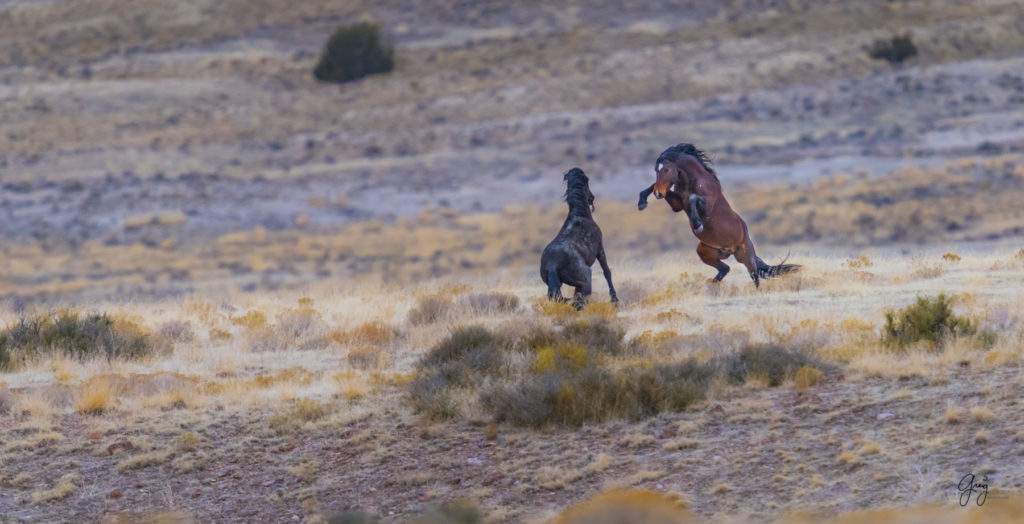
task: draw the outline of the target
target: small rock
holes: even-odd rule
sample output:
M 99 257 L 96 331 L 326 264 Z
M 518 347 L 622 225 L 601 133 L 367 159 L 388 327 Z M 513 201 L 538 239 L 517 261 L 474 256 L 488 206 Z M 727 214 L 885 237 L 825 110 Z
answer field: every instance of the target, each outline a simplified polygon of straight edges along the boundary
M 890 412 L 884 412 L 886 413 L 882 413 L 877 416 L 877 420 L 881 421 L 886 420 L 893 418 L 894 418 L 894 414 Z
M 121 498 L 123 494 L 120 490 L 115 489 L 109 493 L 108 493 L 107 497 L 111 499 L 117 499 Z
M 467 459 L 467 463 L 471 465 L 481 465 L 482 463 L 483 462 L 479 459 L 474 457 L 470 457 L 472 458 Z

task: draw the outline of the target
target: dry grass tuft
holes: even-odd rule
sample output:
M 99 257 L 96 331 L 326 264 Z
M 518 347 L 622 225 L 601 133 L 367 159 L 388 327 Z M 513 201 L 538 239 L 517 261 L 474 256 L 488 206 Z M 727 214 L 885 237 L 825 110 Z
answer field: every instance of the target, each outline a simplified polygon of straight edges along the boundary
M 78 412 L 91 415 L 99 415 L 112 409 L 116 402 L 116 395 L 117 391 L 114 384 L 106 377 L 101 376 L 92 378 L 84 384 L 75 403 L 75 408 Z
M 964 412 L 963 408 L 953 405 L 948 405 L 945 414 L 945 421 L 950 424 L 956 424 L 961 422 Z
M 380 321 L 373 321 L 364 323 L 348 331 L 336 331 L 330 334 L 330 338 L 335 342 L 342 345 L 355 344 L 365 344 L 379 346 L 390 344 L 398 338 L 398 332 L 393 328 Z
M 36 492 L 32 493 L 32 501 L 37 504 L 45 503 L 65 498 L 75 491 L 82 480 L 81 476 L 76 473 L 67 473 L 61 477 L 53 488 L 48 490 Z
M 986 422 L 990 421 L 994 418 L 994 414 L 991 409 L 985 406 L 975 406 L 970 409 L 970 415 L 971 419 L 977 422 Z
M 818 385 L 824 382 L 825 374 L 819 370 L 809 366 L 804 366 L 799 368 L 794 375 L 794 387 L 799 391 L 805 391 L 811 387 Z
M 684 500 L 644 490 L 622 489 L 614 489 L 598 494 L 583 502 L 575 504 L 566 510 L 554 520 L 554 524 L 607 524 L 625 522 L 640 522 L 656 524 L 698 522 L 688 510 Z

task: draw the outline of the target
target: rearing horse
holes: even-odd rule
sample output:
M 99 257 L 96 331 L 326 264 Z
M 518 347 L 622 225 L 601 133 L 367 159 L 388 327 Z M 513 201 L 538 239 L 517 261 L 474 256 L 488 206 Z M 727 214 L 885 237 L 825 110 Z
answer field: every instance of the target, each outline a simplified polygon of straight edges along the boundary
M 666 149 L 655 162 L 656 182 L 648 188 L 640 192 L 638 206 L 641 211 L 647 207 L 647 200 L 652 191 L 658 199 L 664 198 L 674 212 L 684 211 L 689 218 L 692 231 L 699 240 L 697 253 L 704 263 L 717 269 L 718 273 L 713 280 L 717 282 L 722 280 L 730 270 L 730 266 L 723 261 L 732 256 L 746 267 L 757 288 L 761 278 L 770 278 L 800 270 L 800 265 L 782 263 L 772 267 L 757 257 L 745 223 L 729 204 L 723 194 L 720 182 L 703 151 L 690 144 L 683 143 Z
M 589 179 L 580 168 L 572 168 L 564 176 L 567 186 L 565 198 L 569 208 L 569 213 L 559 233 L 545 248 L 542 254 L 540 266 L 540 276 L 548 287 L 548 299 L 565 302 L 560 290 L 563 283 L 575 288 L 572 306 L 581 311 L 592 291 L 592 265 L 596 259 L 600 264 L 604 277 L 607 282 L 612 303 L 618 302 L 604 248 L 602 234 L 592 215 L 595 198 L 589 187 Z

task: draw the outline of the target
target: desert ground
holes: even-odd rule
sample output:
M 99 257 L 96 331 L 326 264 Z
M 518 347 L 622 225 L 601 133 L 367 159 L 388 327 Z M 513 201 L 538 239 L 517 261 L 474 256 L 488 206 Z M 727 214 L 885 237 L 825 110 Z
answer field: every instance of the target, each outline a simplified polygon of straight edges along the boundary
M 1024 356 L 1024 5 L 1015 1 L 863 1 L 468 2 L 156 0 L 0 1 L 0 521 L 207 522 L 586 522 L 622 511 L 624 521 L 849 522 L 1017 522 L 1024 513 L 1024 439 L 1020 409 Z M 728 199 L 747 223 L 762 259 L 802 264 L 801 272 L 755 285 L 739 270 L 713 285 L 682 217 L 658 201 L 637 212 L 636 193 L 651 183 L 657 153 L 678 142 L 694 142 L 710 153 Z M 614 308 L 599 277 L 591 304 L 581 312 L 545 300 L 536 262 L 565 217 L 563 172 L 577 165 L 589 175 L 621 304 Z M 353 22 L 376 22 L 396 49 L 395 71 L 340 85 L 317 82 L 311 72 L 331 31 Z M 911 35 L 919 54 L 898 65 L 867 56 L 872 43 L 896 35 Z M 958 484 L 966 473 L 988 478 L 988 500 L 960 507 Z

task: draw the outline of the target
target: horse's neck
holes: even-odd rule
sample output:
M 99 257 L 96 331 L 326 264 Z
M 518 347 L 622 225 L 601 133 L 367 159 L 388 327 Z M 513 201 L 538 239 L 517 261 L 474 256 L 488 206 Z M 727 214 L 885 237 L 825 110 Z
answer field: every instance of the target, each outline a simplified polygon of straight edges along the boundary
M 569 206 L 569 216 L 570 218 L 574 216 L 588 218 L 592 218 L 591 208 L 585 193 L 582 191 L 577 192 L 571 192 L 566 199 Z

